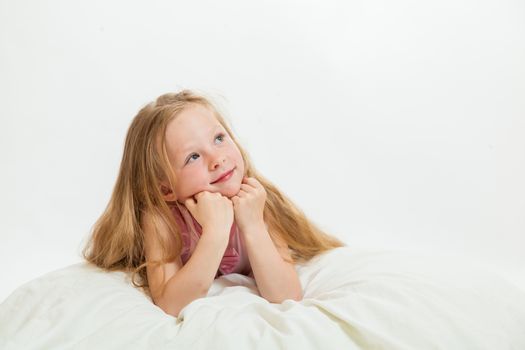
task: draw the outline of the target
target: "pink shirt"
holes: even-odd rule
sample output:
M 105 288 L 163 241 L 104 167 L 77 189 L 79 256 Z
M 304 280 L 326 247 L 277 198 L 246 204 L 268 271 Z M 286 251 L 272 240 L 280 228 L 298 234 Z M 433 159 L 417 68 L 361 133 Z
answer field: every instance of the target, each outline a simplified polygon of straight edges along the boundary
M 234 221 L 230 231 L 229 242 L 221 261 L 215 278 L 230 273 L 238 273 L 253 277 L 253 274 L 247 254 L 242 234 Z M 182 247 L 181 254 L 181 258 L 183 265 L 189 260 L 198 243 L 202 233 L 202 228 L 184 205 L 175 202 L 175 206 L 170 203 L 170 208 L 181 231 Z

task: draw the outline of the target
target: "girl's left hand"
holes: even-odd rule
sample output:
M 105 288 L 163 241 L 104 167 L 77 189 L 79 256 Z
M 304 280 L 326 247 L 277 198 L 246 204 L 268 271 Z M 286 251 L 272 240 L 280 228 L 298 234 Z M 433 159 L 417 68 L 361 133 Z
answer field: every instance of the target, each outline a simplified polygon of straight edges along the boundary
M 266 198 L 266 190 L 258 180 L 253 177 L 244 177 L 241 186 L 239 193 L 231 199 L 233 203 L 234 211 L 235 221 L 241 231 L 244 233 L 248 230 L 258 226 L 264 228 L 265 226 L 263 215 Z

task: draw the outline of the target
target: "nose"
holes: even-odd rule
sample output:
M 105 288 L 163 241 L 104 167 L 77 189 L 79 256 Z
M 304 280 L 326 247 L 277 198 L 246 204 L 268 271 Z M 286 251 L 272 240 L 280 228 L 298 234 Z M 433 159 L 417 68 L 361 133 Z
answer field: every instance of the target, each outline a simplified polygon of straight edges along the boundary
M 210 166 L 212 171 L 213 170 L 214 170 L 220 167 L 221 167 L 221 165 L 225 163 L 226 159 L 226 156 L 221 152 L 216 152 L 213 156 Z

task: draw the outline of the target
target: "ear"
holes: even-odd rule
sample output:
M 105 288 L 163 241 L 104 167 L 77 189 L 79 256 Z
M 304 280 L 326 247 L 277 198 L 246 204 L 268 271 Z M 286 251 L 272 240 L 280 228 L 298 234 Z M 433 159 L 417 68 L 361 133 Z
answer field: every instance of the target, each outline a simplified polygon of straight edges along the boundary
M 166 201 L 176 201 L 177 199 L 172 189 L 168 186 L 164 184 L 160 184 L 160 190 L 163 196 L 163 199 Z

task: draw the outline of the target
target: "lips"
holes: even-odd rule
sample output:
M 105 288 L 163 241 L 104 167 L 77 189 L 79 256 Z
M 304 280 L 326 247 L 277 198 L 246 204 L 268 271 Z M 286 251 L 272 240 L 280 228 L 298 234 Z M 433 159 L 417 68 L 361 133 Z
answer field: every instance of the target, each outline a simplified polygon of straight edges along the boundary
M 220 181 L 231 173 L 236 169 L 234 168 L 224 173 L 217 179 L 213 182 L 212 183 L 212 184 L 216 183 Z

